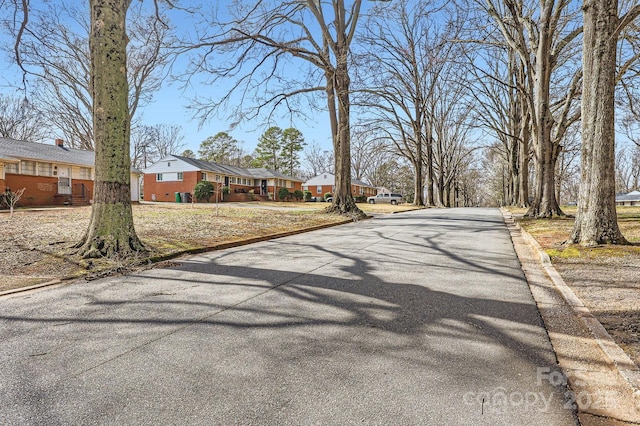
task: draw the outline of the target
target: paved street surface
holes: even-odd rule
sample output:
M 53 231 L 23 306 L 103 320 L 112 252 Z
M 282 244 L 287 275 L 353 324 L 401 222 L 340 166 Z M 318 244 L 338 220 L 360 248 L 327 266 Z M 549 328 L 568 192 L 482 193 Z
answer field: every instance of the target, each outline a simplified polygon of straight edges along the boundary
M 498 209 L 432 209 L 398 214 L 178 260 L 172 268 L 148 270 L 135 275 L 61 286 L 0 299 L 0 424 L 72 425 L 77 424 L 219 425 L 236 424 L 294 425 L 318 424 L 437 425 L 528 425 L 575 425 L 574 411 L 566 408 L 564 380 L 555 366 L 555 358 Z

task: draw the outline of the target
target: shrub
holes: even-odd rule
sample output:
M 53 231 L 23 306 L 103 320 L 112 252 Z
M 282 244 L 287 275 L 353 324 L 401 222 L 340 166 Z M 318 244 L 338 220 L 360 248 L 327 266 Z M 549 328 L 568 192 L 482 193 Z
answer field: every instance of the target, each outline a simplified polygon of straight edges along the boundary
M 365 203 L 367 198 L 365 195 L 357 195 L 359 196 L 355 196 L 354 199 L 356 203 Z
M 289 198 L 290 194 L 289 190 L 287 188 L 283 187 L 278 190 L 278 199 L 282 201 L 283 201 Z
M 194 191 L 195 200 L 209 202 L 212 195 L 214 191 L 214 184 L 209 181 L 201 181 L 196 184 Z
M 334 196 L 333 195 L 333 194 L 329 192 L 328 192 L 324 194 L 324 199 L 326 202 L 327 198 Z
M 295 190 L 293 193 L 295 199 L 299 201 L 303 199 L 304 195 L 302 191 L 300 190 Z
M 225 194 L 229 194 L 230 192 L 230 187 L 226 186 L 222 188 L 222 193 Z
M 312 197 L 312 193 L 309 191 L 304 191 L 303 193 L 303 197 L 305 201 L 311 201 Z

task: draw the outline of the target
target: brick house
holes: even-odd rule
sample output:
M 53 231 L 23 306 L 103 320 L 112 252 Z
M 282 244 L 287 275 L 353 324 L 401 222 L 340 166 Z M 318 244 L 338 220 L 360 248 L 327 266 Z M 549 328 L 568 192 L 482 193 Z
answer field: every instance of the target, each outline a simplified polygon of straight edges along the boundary
M 329 193 L 334 194 L 335 190 L 335 174 L 324 173 L 310 179 L 303 184 L 303 191 L 310 191 L 313 197 L 324 197 L 324 194 Z M 364 182 L 352 178 L 351 183 L 351 192 L 354 197 L 361 196 L 367 197 L 376 195 L 377 193 L 376 187 L 370 185 Z
M 174 155 L 169 155 L 144 170 L 144 200 L 165 202 L 188 201 L 192 195 L 196 184 L 201 181 L 210 181 L 221 188 L 228 187 L 230 191 L 224 200 L 231 201 L 247 201 L 261 199 L 265 200 L 272 199 L 277 200 L 277 193 L 280 188 L 285 187 L 291 192 L 302 189 L 302 180 L 263 168 L 244 168 L 219 164 L 212 162 Z
M 88 205 L 92 200 L 94 183 L 94 171 L 95 155 L 93 151 L 82 150 L 65 147 L 62 139 L 56 139 L 54 145 L 44 144 L 5 138 L 0 138 L 0 193 L 10 190 L 26 189 L 16 206 Z M 131 173 L 131 201 L 139 201 L 139 181 L 141 172 L 132 168 Z

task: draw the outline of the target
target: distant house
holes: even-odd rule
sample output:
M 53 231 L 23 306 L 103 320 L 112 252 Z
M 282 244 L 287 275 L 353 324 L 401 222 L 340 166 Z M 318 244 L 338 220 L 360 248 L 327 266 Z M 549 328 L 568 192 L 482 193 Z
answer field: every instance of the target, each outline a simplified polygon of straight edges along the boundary
M 324 173 L 310 179 L 303 184 L 303 190 L 311 192 L 312 196 L 319 197 L 323 197 L 325 193 L 329 193 L 334 194 L 335 190 L 335 174 Z M 375 187 L 356 179 L 351 179 L 351 192 L 353 196 L 375 196 L 377 192 Z
M 87 205 L 92 201 L 95 175 L 94 169 L 95 155 L 93 151 L 75 149 L 64 146 L 63 140 L 57 138 L 54 145 L 44 144 L 5 138 L 0 138 L 0 193 L 10 190 L 26 189 L 17 206 Z M 139 180 L 142 172 L 131 168 L 131 201 L 139 201 Z
M 191 197 L 197 183 L 201 181 L 209 181 L 220 186 L 229 188 L 229 192 L 225 199 L 229 201 L 246 201 L 254 199 L 270 199 L 277 200 L 279 189 L 285 187 L 291 192 L 301 189 L 302 180 L 264 168 L 244 168 L 219 164 L 212 162 L 174 155 L 169 155 L 144 170 L 144 200 L 168 202 L 181 200 L 185 197 Z
M 626 194 L 617 194 L 616 197 L 615 202 L 617 206 L 640 206 L 640 191 L 636 190 Z

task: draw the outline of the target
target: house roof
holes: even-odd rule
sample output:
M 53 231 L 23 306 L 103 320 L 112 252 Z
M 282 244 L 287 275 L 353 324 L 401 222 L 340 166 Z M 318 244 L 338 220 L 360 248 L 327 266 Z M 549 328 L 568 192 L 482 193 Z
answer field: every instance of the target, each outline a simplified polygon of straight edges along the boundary
M 305 186 L 324 185 L 335 185 L 335 175 L 330 173 L 323 173 L 319 175 L 312 178 L 304 183 Z M 374 188 L 373 186 L 362 181 L 355 179 L 351 179 L 351 184 L 364 187 Z
M 28 160 L 34 160 L 79 165 L 93 167 L 95 155 L 93 151 L 89 151 L 51 145 L 5 138 L 0 138 L 0 157 L 9 161 Z
M 302 182 L 300 179 L 264 168 L 253 168 L 247 169 L 235 166 L 223 165 L 218 163 L 196 159 L 175 155 L 170 155 L 173 157 L 189 164 L 203 171 L 219 173 L 225 175 L 250 177 L 258 179 L 263 178 L 276 178 Z
M 88 167 L 94 167 L 95 163 L 95 152 L 54 145 L 45 144 L 0 137 L 0 158 L 6 161 L 15 162 L 22 160 L 44 161 L 49 162 L 83 166 Z M 131 167 L 131 173 L 142 174 L 139 169 Z
M 252 168 L 247 170 L 251 175 L 252 177 L 257 178 L 274 178 L 285 179 L 302 182 L 302 180 L 294 177 L 265 168 Z
M 305 182 L 304 183 L 305 186 L 322 185 L 334 185 L 335 181 L 335 175 L 334 175 L 330 173 L 322 173 L 312 178 Z
M 632 201 L 640 201 L 640 191 L 633 191 L 627 194 L 617 194 L 616 197 L 615 201 L 617 202 Z

